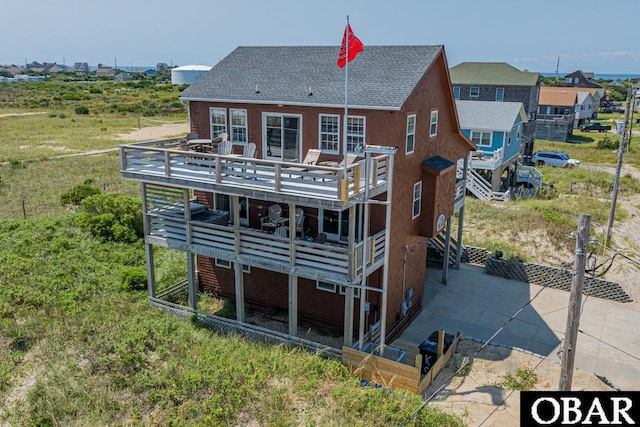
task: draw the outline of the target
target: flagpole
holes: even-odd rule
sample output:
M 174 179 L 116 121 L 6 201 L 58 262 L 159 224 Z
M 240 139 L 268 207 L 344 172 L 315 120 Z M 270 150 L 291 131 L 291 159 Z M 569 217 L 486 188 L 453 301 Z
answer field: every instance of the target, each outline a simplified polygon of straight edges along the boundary
M 347 60 L 345 66 L 345 104 L 344 111 L 343 134 L 343 150 L 344 176 L 345 180 L 347 176 L 347 131 L 348 109 L 348 75 L 349 42 L 350 35 L 349 32 L 349 15 L 347 15 L 346 18 L 347 23 L 345 28 L 346 38 L 346 56 Z

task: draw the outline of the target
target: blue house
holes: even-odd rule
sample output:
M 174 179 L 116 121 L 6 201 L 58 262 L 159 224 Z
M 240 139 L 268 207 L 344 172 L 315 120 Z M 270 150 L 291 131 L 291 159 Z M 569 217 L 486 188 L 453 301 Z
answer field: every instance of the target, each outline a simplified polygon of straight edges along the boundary
M 523 135 L 523 128 L 527 121 L 527 116 L 522 103 L 518 102 L 493 102 L 456 100 L 456 104 L 461 131 L 477 146 L 478 150 L 471 152 L 467 180 L 467 188 L 475 196 L 484 200 L 509 200 L 512 187 L 520 183 L 526 182 L 533 185 L 540 185 L 543 177 L 533 168 L 524 166 L 519 162 Z M 535 175 L 531 179 L 528 175 Z

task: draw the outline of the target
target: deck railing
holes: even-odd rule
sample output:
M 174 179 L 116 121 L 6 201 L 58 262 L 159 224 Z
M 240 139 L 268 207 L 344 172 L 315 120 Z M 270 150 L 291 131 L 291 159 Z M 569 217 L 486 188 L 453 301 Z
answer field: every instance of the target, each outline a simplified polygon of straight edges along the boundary
M 348 168 L 306 164 L 249 158 L 233 155 L 220 155 L 183 150 L 176 140 L 160 140 L 120 146 L 120 164 L 122 176 L 126 178 L 150 181 L 169 182 L 182 187 L 212 189 L 212 184 L 220 188 L 252 190 L 320 199 L 336 200 L 346 202 L 363 194 L 364 190 L 364 160 L 347 166 Z M 369 192 L 384 192 L 388 179 L 388 156 L 381 156 L 373 158 Z
M 190 249 L 193 253 L 287 273 L 294 271 L 298 276 L 317 279 L 322 278 L 351 282 L 358 280 L 362 272 L 362 242 L 355 243 L 351 250 L 348 244 L 310 241 L 305 239 L 283 237 L 256 229 L 240 227 L 237 234 L 233 226 L 218 225 L 194 220 L 187 221 L 179 217 L 147 212 L 149 228 L 146 242 L 181 250 Z M 369 272 L 380 267 L 384 257 L 384 241 L 386 234 L 383 230 L 369 237 L 370 253 L 364 258 Z

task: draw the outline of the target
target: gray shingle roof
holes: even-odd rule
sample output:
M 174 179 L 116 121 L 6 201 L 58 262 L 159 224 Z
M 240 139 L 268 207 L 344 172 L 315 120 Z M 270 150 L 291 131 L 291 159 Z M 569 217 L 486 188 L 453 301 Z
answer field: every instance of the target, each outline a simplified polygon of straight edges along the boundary
M 452 84 L 467 84 L 517 86 L 536 86 L 539 77 L 539 73 L 525 71 L 521 71 L 514 67 L 506 63 L 488 62 L 464 62 L 449 69 Z
M 286 47 L 238 47 L 182 93 L 181 98 L 187 100 L 204 100 L 234 102 L 339 106 L 344 106 L 345 84 L 345 70 L 337 66 L 339 46 L 290 46 Z M 350 107 L 399 109 L 442 50 L 442 46 L 366 46 L 349 65 L 348 85 L 348 102 Z M 313 95 L 309 96 L 309 88 Z
M 526 122 L 526 115 L 522 103 L 516 102 L 469 101 L 461 100 L 456 100 L 456 106 L 461 129 L 472 129 L 510 132 L 519 114 L 523 122 Z

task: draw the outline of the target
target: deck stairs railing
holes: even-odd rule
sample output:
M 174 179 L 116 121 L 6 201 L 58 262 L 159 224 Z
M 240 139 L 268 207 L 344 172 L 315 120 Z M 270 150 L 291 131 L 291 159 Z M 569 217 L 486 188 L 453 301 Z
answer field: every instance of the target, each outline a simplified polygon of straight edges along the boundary
M 427 246 L 432 249 L 437 253 L 439 257 L 443 258 L 446 251 L 446 233 L 443 231 L 434 237 L 427 240 Z M 457 239 L 450 235 L 449 254 L 449 266 L 454 266 L 457 254 Z M 464 247 L 461 249 L 464 250 Z
M 490 183 L 477 172 L 470 167 L 467 172 L 466 183 L 466 187 L 468 191 L 480 200 L 489 201 L 508 201 L 510 198 L 510 191 L 500 192 L 492 191 Z M 463 162 L 459 160 L 458 165 L 457 174 L 458 178 L 463 177 Z
M 518 162 L 517 167 L 517 175 L 516 179 L 517 183 L 524 183 L 529 184 L 534 187 L 538 187 L 542 186 L 543 178 L 543 174 L 536 169 L 535 167 L 531 166 L 525 166 Z

